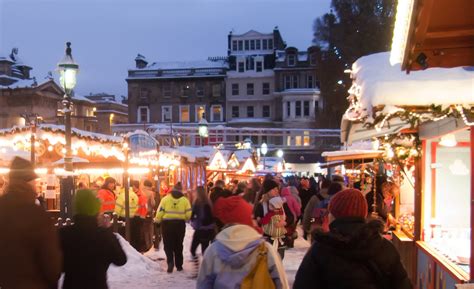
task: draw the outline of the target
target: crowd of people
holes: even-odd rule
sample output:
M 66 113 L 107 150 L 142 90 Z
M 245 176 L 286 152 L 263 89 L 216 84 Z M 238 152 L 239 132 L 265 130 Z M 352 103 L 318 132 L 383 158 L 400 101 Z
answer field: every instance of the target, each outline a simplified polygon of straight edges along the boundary
M 162 237 L 168 272 L 183 271 L 183 245 L 187 221 L 191 223 L 194 233 L 190 249 L 193 266 L 192 278 L 196 278 L 197 289 L 223 288 L 290 288 L 282 263 L 286 250 L 292 250 L 301 224 L 303 238 L 311 241 L 311 246 L 298 269 L 293 288 L 297 289 L 312 288 L 408 288 L 413 288 L 395 248 L 382 234 L 393 221 L 390 217 L 391 201 L 398 192 L 396 185 L 381 181 L 378 191 L 365 194 L 355 188 L 347 188 L 343 177 L 321 178 L 283 178 L 269 174 L 262 178 L 254 178 L 249 181 L 232 181 L 226 184 L 222 179 L 197 188 L 194 197 L 185 196 L 181 183 L 177 183 L 162 196 L 154 190 L 151 182 L 130 181 L 129 212 L 131 227 L 130 244 L 139 252 L 146 252 L 155 244 L 156 249 Z M 115 213 L 121 218 L 126 217 L 124 191 L 116 192 L 116 181 L 109 176 L 98 191 L 85 188 L 76 192 L 74 200 L 74 224 L 61 228 L 58 235 L 46 214 L 35 202 L 34 181 L 37 177 L 30 162 L 17 157 L 12 164 L 9 184 L 0 200 L 0 248 L 14 248 L 0 251 L 0 288 L 54 288 L 62 271 L 65 275 L 62 288 L 107 288 L 106 275 L 109 264 L 124 265 L 127 257 L 110 227 L 110 216 Z M 27 218 L 14 222 L 19 211 Z M 375 197 L 377 206 L 369 202 Z M 202 257 L 198 252 L 199 245 Z

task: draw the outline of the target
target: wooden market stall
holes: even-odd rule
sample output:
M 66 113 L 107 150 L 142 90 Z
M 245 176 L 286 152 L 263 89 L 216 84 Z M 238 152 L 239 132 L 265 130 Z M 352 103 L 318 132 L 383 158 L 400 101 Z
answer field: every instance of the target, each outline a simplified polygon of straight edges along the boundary
M 433 68 L 422 71 L 413 71 L 409 74 L 404 73 L 398 65 L 391 66 L 389 62 L 389 53 L 379 53 L 360 58 L 353 65 L 351 73 L 353 84 L 350 90 L 350 106 L 343 118 L 341 132 L 343 142 L 350 143 L 354 141 L 376 139 L 380 142 L 380 147 L 386 151 L 385 157 L 400 164 L 406 178 L 415 188 L 412 200 L 398 219 L 400 227 L 394 234 L 394 244 L 399 250 L 403 261 L 414 283 L 420 288 L 455 288 L 455 284 L 464 283 L 472 280 L 473 272 L 472 268 L 473 240 L 471 234 L 474 223 L 472 205 L 474 194 L 472 190 L 472 163 L 471 110 L 474 105 L 472 86 L 474 78 L 474 69 L 460 67 L 447 69 Z

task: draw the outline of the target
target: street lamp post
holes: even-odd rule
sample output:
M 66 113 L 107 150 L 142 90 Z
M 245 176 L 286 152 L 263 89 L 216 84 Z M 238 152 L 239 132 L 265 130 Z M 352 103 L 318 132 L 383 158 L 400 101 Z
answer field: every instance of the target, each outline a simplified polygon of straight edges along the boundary
M 31 151 L 30 160 L 33 166 L 35 166 L 36 157 L 35 153 L 36 147 L 36 130 L 38 123 L 39 120 L 42 119 L 39 115 L 35 113 L 31 114 L 26 114 L 26 113 L 21 115 L 21 117 L 25 119 L 25 126 L 27 123 L 30 127 L 31 132 L 30 143 L 30 149 Z
M 65 94 L 62 103 L 64 107 L 63 109 L 65 117 L 65 126 L 66 152 L 64 160 L 65 164 L 65 169 L 68 175 L 65 179 L 62 179 L 61 192 L 61 213 L 62 217 L 68 217 L 72 216 L 72 212 L 70 210 L 72 203 L 72 198 L 74 190 L 73 178 L 70 174 L 73 170 L 72 156 L 71 129 L 71 116 L 72 102 L 71 95 L 76 83 L 76 76 L 79 70 L 79 65 L 74 60 L 71 53 L 71 42 L 66 42 L 66 53 L 62 60 L 58 64 L 58 71 L 60 74 L 60 84 L 64 90 Z
M 205 113 L 203 113 L 198 125 L 198 130 L 200 138 L 200 145 L 203 146 L 203 139 L 207 137 L 208 137 L 208 123 L 205 117 Z
M 268 151 L 268 147 L 266 143 L 262 143 L 260 150 L 260 151 L 263 156 L 263 167 L 264 171 L 266 170 L 266 166 L 265 161 L 266 157 L 265 157 Z

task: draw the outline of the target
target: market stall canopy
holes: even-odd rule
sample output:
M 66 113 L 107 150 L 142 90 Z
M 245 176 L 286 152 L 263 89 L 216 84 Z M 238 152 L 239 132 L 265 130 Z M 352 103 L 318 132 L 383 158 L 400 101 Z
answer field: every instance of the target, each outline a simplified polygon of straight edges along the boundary
M 214 154 L 215 150 L 215 148 L 211 146 L 195 147 L 169 147 L 161 146 L 160 151 L 165 153 L 174 155 L 186 158 L 189 162 L 196 162 L 197 159 L 208 159 Z
M 73 157 L 72 159 L 72 163 L 89 163 L 89 160 L 83 158 L 77 157 Z M 61 158 L 61 159 L 52 163 L 53 166 L 64 165 L 65 163 L 65 158 Z
M 353 160 L 369 160 L 373 159 L 380 158 L 383 156 L 384 151 L 376 150 L 347 150 L 343 151 L 339 151 L 323 152 L 322 155 L 326 160 L 328 162 L 338 161 Z
M 392 63 L 402 63 L 401 68 L 408 71 L 406 72 L 434 67 L 474 66 L 474 2 L 469 0 L 404 0 L 398 2 L 397 12 L 393 38 L 391 59 Z
M 388 51 L 359 58 L 352 66 L 351 75 L 353 83 L 349 91 L 349 98 L 350 105 L 345 114 L 342 125 L 342 141 L 346 142 L 349 138 L 347 133 L 348 127 L 347 121 L 363 125 L 359 128 L 376 128 L 372 133 L 385 134 L 391 132 L 383 132 L 383 129 L 394 130 L 400 130 L 404 129 L 403 123 L 408 124 L 402 117 L 406 113 L 413 113 L 406 108 L 425 108 L 423 115 L 415 115 L 423 122 L 437 119 L 425 113 L 433 106 L 439 106 L 444 109 L 450 106 L 458 106 L 462 108 L 470 108 L 474 103 L 474 67 L 438 68 L 432 68 L 422 71 L 417 71 L 407 74 L 401 71 L 400 65 L 390 65 Z

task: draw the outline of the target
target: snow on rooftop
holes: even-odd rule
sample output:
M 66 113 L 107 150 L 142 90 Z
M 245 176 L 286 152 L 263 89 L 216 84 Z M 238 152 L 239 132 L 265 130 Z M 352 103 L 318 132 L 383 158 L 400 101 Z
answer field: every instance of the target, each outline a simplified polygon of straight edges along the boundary
M 160 149 L 161 152 L 177 155 L 183 157 L 185 157 L 188 161 L 193 162 L 195 162 L 197 158 L 204 158 L 208 159 L 214 154 L 215 150 L 215 148 L 211 146 L 193 147 L 172 147 L 174 148 L 169 147 L 161 146 Z
M 391 66 L 389 60 L 390 52 L 383 52 L 362 57 L 355 62 L 352 67 L 353 88 L 356 94 L 360 96 L 360 100 L 363 109 L 367 109 L 370 116 L 371 108 L 378 105 L 395 106 L 420 106 L 461 104 L 470 105 L 474 105 L 474 67 L 436 68 L 431 68 L 421 71 L 413 71 L 408 74 L 401 70 L 400 64 Z
M 202 60 L 200 61 L 179 61 L 159 62 L 155 62 L 142 69 L 141 70 L 159 70 L 157 69 L 165 70 L 170 69 L 168 70 L 177 69 L 189 69 L 212 68 L 227 68 L 228 66 L 224 60 Z M 135 68 L 131 70 L 140 70 L 140 69 Z
M 375 154 L 379 153 L 382 154 L 383 152 L 384 151 L 372 150 L 346 150 L 342 151 L 336 151 L 324 152 L 320 155 L 323 157 L 336 157 L 343 156 L 358 155 Z
M 72 97 L 73 101 L 76 100 L 78 100 L 87 102 L 91 103 L 95 103 L 96 102 L 82 95 L 76 94 Z
M 0 78 L 7 78 L 15 81 L 15 82 L 9 85 L 1 85 L 0 83 L 0 89 L 11 88 L 9 89 L 24 88 L 29 88 L 36 87 L 37 85 L 36 81 L 33 79 L 21 79 L 13 77 L 2 75 Z

